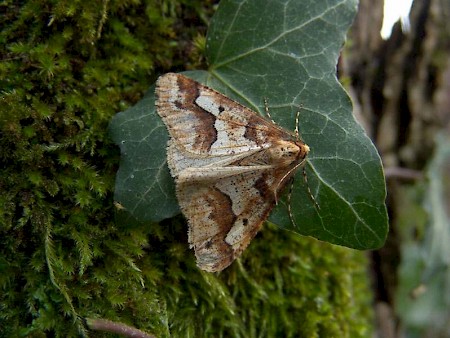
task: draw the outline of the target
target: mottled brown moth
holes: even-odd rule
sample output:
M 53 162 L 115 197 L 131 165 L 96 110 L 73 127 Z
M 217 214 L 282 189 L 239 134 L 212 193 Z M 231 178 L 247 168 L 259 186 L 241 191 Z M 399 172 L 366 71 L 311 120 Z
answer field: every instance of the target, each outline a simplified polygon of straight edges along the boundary
M 287 131 L 253 111 L 214 90 L 180 74 L 169 73 L 160 77 L 156 85 L 156 107 L 170 134 L 167 151 L 167 161 L 172 175 L 175 179 L 177 196 L 181 209 L 189 224 L 188 236 L 190 247 L 194 248 L 198 266 L 204 270 L 212 272 L 220 271 L 229 266 L 245 249 L 256 234 L 278 200 L 280 194 L 290 181 L 297 169 L 304 166 L 310 148 L 298 138 L 298 134 Z

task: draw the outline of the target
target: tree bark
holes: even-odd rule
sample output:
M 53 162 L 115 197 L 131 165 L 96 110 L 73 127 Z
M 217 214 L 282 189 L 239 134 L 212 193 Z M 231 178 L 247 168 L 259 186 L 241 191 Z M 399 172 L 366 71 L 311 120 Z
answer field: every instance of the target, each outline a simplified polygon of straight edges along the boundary
M 399 241 L 396 234 L 395 223 L 401 197 L 399 190 L 401 185 L 422 177 L 420 172 L 426 165 L 432 155 L 437 132 L 450 129 L 450 8 L 448 0 L 414 0 L 410 15 L 410 31 L 402 31 L 400 23 L 395 24 L 389 39 L 385 41 L 381 38 L 380 32 L 383 16 L 383 1 L 361 0 L 358 13 L 349 36 L 350 46 L 342 58 L 339 71 L 342 77 L 350 78 L 349 90 L 353 100 L 355 115 L 377 146 L 383 161 L 387 176 L 388 197 L 387 201 L 391 225 L 390 233 L 384 248 L 372 254 L 376 309 L 379 322 L 378 328 L 380 337 L 396 337 L 400 335 L 398 318 L 394 316 L 394 296 L 397 282 L 396 273 L 400 258 Z

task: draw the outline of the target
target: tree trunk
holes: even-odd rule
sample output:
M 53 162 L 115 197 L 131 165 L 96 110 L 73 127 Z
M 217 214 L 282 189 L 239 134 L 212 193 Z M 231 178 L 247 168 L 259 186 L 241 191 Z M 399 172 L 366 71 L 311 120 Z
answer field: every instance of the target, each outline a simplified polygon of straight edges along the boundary
M 355 115 L 377 146 L 385 166 L 388 190 L 388 205 L 391 223 L 390 234 L 384 248 L 373 253 L 373 271 L 379 335 L 383 337 L 399 337 L 399 321 L 394 314 L 394 299 L 397 283 L 397 269 L 400 259 L 400 244 L 395 226 L 401 200 L 400 187 L 423 176 L 421 172 L 431 157 L 437 131 L 450 130 L 450 6 L 448 0 L 415 0 L 411 8 L 409 32 L 402 30 L 399 22 L 395 25 L 389 39 L 385 41 L 381 38 L 380 32 L 383 16 L 383 1 L 361 0 L 358 14 L 349 37 L 350 43 L 341 63 L 340 71 L 341 75 L 350 79 L 350 92 L 353 98 Z

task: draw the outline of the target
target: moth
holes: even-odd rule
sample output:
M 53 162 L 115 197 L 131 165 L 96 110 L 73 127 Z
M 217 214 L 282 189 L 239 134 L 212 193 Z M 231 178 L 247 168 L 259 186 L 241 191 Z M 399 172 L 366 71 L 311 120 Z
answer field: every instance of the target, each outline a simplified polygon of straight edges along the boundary
M 280 194 L 292 179 L 297 169 L 303 166 L 310 149 L 296 134 L 287 131 L 248 108 L 214 90 L 180 74 L 168 73 L 158 78 L 156 85 L 156 104 L 157 112 L 165 124 L 170 136 L 167 148 L 167 162 L 176 185 L 176 194 L 182 212 L 189 224 L 188 237 L 190 247 L 194 248 L 198 267 L 209 272 L 218 272 L 229 266 L 245 249 L 261 227 L 272 209 L 277 203 Z

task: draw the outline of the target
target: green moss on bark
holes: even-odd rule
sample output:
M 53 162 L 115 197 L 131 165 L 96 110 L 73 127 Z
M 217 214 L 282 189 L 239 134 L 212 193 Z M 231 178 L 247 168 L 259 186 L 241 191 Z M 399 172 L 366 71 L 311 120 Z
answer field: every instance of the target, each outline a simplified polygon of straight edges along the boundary
M 144 224 L 119 228 L 115 223 L 112 195 L 119 154 L 106 133 L 111 116 L 138 101 L 160 72 L 197 66 L 201 51 L 190 46 L 203 46 L 206 18 L 212 14 L 211 4 L 203 1 L 135 2 L 59 2 L 27 1 L 21 5 L 8 1 L 2 5 L 0 44 L 1 55 L 0 72 L 1 103 L 0 108 L 0 287 L 0 331 L 6 336 L 29 335 L 74 337 L 86 332 L 82 317 L 105 318 L 126 323 L 160 336 L 253 336 L 262 335 L 309 336 L 366 336 L 370 316 L 364 257 L 360 253 L 321 243 L 269 227 L 263 230 L 240 261 L 218 276 L 200 272 L 195 266 L 193 254 L 188 248 L 185 225 L 177 219 L 159 224 Z M 109 335 L 96 333 L 96 337 Z

